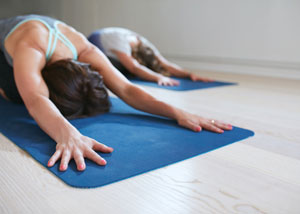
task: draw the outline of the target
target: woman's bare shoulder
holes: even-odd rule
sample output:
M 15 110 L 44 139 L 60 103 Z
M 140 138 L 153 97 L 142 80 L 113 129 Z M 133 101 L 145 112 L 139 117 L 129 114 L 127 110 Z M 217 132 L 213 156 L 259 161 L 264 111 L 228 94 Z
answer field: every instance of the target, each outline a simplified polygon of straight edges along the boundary
M 42 52 L 45 52 L 47 47 L 48 39 L 48 30 L 42 24 L 37 22 L 38 21 L 30 21 L 27 23 L 25 23 L 16 29 L 5 41 L 5 47 L 8 53 L 13 57 L 15 50 L 19 49 L 20 46 L 25 46 L 33 48 L 38 50 Z

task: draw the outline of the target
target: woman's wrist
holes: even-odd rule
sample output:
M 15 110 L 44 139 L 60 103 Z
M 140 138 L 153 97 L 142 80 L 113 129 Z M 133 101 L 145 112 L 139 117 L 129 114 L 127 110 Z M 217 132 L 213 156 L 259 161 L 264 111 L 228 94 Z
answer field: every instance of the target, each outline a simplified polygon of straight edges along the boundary
M 77 138 L 75 137 L 81 135 L 79 131 L 72 125 L 67 121 L 65 121 L 60 125 L 58 126 L 60 131 L 59 130 L 59 134 L 56 136 L 54 137 L 57 139 L 53 139 L 58 143 L 59 142 L 66 142 L 71 138 Z
M 188 113 L 183 110 L 172 106 L 169 107 L 171 108 L 169 112 L 170 112 L 170 118 L 175 120 L 178 121 L 182 118 L 183 118 L 185 114 L 186 114 Z
M 164 78 L 166 77 L 161 74 L 157 73 L 155 73 L 155 78 L 157 83 L 158 82 L 160 81 Z

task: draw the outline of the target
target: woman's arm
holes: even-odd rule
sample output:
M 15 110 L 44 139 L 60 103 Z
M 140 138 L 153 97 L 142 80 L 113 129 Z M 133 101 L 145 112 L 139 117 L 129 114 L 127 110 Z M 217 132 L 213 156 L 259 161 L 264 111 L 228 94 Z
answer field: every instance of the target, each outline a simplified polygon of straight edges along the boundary
M 198 76 L 198 75 L 187 71 L 182 68 L 176 64 L 171 62 L 170 62 L 166 59 L 160 54 L 156 54 L 156 56 L 164 68 L 168 71 L 174 76 L 182 78 L 189 78 L 193 81 L 200 81 L 207 82 L 211 82 L 214 80 L 207 78 Z
M 179 82 L 168 77 L 166 77 L 162 75 L 151 70 L 145 66 L 140 64 L 137 60 L 130 56 L 125 53 L 118 51 L 113 51 L 116 56 L 117 56 L 121 63 L 128 71 L 137 76 L 145 80 L 156 82 L 160 85 L 167 85 L 172 86 L 179 85 Z
M 195 115 L 189 113 L 172 106 L 168 104 L 158 100 L 140 88 L 133 84 L 128 81 L 118 70 L 114 68 L 106 57 L 95 47 L 89 44 L 89 47 L 79 56 L 79 60 L 85 62 L 90 63 L 103 77 L 105 84 L 109 89 L 123 100 L 128 104 L 135 108 L 149 113 L 158 115 L 166 117 L 177 120 L 178 124 L 182 126 L 190 129 L 195 131 L 199 131 L 203 128 L 212 131 L 216 132 L 221 133 L 225 130 L 229 130 L 232 128 L 231 125 L 227 124 L 217 121 L 211 122 L 213 120 L 206 119 L 202 117 Z
M 106 164 L 105 160 L 98 155 L 94 150 L 97 150 L 105 152 L 112 152 L 112 148 L 107 147 L 90 138 L 84 136 L 64 118 L 54 104 L 50 101 L 48 89 L 41 75 L 41 71 L 45 64 L 45 60 L 44 53 L 25 44 L 21 44 L 16 47 L 16 50 L 14 56 L 14 72 L 16 84 L 22 98 L 30 114 L 38 124 L 57 144 L 56 151 L 49 161 L 48 166 L 53 166 L 57 160 L 61 158 L 60 169 L 63 171 L 67 169 L 70 159 L 74 158 L 78 170 L 85 170 L 84 156 L 94 161 L 100 165 L 104 165 Z

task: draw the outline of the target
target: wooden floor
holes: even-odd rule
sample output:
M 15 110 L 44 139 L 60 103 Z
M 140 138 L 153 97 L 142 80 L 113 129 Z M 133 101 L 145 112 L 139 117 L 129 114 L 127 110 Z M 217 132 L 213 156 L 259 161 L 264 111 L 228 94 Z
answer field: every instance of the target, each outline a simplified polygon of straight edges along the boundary
M 265 77 L 207 72 L 201 73 L 219 80 L 238 82 L 239 86 L 232 86 L 184 92 L 176 92 L 154 88 L 146 88 L 149 92 L 170 103 L 182 108 L 201 115 L 223 120 L 237 126 L 250 129 L 255 132 L 255 136 L 245 140 L 185 161 L 103 187 L 92 189 L 80 189 L 69 187 L 2 135 L 0 137 L 0 213 L 106 213 L 151 214 L 164 213 L 173 214 L 214 213 L 218 214 L 227 213 L 243 213 L 300 214 L 300 81 Z

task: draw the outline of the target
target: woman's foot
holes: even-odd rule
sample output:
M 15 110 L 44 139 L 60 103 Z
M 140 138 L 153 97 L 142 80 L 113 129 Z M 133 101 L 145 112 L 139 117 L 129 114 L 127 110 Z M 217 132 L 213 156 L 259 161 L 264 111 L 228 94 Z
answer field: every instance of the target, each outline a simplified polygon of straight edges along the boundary
M 2 91 L 4 90 L 0 88 L 0 95 L 6 99 L 7 100 L 9 100 L 6 95 L 4 91 Z

